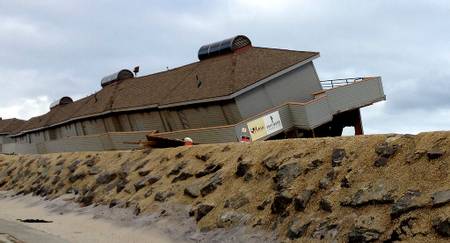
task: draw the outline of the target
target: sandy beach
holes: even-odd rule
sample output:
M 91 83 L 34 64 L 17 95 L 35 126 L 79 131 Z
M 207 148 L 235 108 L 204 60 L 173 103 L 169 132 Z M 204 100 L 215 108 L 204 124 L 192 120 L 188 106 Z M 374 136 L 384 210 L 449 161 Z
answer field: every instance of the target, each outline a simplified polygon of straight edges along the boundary
M 55 243 L 58 242 L 148 242 L 167 243 L 175 242 L 154 229 L 142 227 L 133 227 L 132 222 L 129 227 L 119 225 L 115 222 L 100 218 L 96 218 L 89 214 L 70 212 L 66 213 L 58 212 L 52 212 L 45 201 L 30 196 L 10 198 L 3 196 L 0 199 L 0 238 L 0 242 L 6 241 L 6 235 L 10 235 L 21 241 L 28 243 L 41 242 Z M 51 223 L 21 223 L 16 219 L 41 219 L 54 222 Z

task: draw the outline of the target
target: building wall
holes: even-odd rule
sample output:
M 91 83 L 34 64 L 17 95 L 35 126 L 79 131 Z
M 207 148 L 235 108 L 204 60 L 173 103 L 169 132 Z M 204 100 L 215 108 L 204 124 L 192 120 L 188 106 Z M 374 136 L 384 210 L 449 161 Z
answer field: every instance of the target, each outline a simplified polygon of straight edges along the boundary
M 247 92 L 235 98 L 240 113 L 244 119 L 257 114 L 272 107 L 280 105 L 289 101 L 294 102 L 304 102 L 314 99 L 313 93 L 322 90 L 319 78 L 315 70 L 313 62 L 310 62 L 277 78 L 269 82 Z
M 228 102 L 214 103 L 207 104 L 186 106 L 178 109 L 156 110 L 148 110 L 129 112 L 116 113 L 109 115 L 75 122 L 30 133 L 20 136 L 15 139 L 19 144 L 40 143 L 54 141 L 70 137 L 95 135 L 99 134 L 115 132 L 157 131 L 162 132 L 167 132 L 179 130 L 218 126 L 234 124 L 240 121 L 241 119 L 237 106 L 232 100 Z

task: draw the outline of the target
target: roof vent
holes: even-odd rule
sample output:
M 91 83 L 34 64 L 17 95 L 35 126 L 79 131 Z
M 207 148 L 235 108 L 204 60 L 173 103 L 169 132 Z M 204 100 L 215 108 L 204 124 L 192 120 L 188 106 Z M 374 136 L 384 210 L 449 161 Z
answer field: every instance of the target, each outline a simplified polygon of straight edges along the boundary
M 124 69 L 120 71 L 107 76 L 101 79 L 101 86 L 104 87 L 108 85 L 118 81 L 127 79 L 132 78 L 134 78 L 134 75 L 130 70 Z
M 69 96 L 64 96 L 66 97 L 63 97 L 55 101 L 50 105 L 50 109 L 52 109 L 60 105 L 64 105 L 68 104 L 73 103 L 73 102 L 72 98 L 68 97 Z
M 213 57 L 234 52 L 236 50 L 242 48 L 246 46 L 251 46 L 251 42 L 249 38 L 243 35 L 240 35 L 220 41 L 205 45 L 204 45 L 200 48 L 198 52 L 198 56 L 199 60 L 204 60 Z

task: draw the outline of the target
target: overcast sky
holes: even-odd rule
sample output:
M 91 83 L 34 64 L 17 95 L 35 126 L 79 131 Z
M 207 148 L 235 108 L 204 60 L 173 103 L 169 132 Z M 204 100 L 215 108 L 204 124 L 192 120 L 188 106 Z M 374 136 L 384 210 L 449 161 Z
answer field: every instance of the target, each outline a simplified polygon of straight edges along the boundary
M 196 61 L 198 48 L 203 44 L 222 39 L 238 34 L 245 34 L 252 40 L 253 45 L 320 52 L 322 56 L 314 61 L 320 78 L 325 79 L 361 76 L 382 76 L 387 101 L 363 109 L 363 122 L 366 133 L 415 133 L 423 131 L 450 130 L 450 1 L 403 1 L 399 0 L 371 1 L 268 0 L 190 1 L 145 1 L 71 0 L 0 0 L 0 117 L 7 118 L 16 117 L 24 119 L 45 113 L 53 100 L 66 95 L 76 98 L 81 98 L 100 89 L 100 78 L 122 68 L 141 67 L 140 76 Z

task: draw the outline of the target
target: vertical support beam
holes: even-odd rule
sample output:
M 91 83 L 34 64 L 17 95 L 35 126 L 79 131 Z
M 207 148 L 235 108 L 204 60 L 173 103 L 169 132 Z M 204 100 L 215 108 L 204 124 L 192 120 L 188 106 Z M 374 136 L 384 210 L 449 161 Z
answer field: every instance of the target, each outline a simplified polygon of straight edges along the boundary
M 364 135 L 363 127 L 362 122 L 361 116 L 360 109 L 357 109 L 354 116 L 354 121 L 355 135 Z

